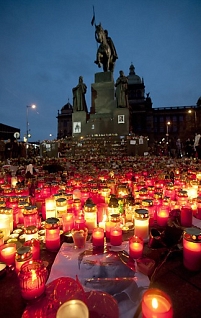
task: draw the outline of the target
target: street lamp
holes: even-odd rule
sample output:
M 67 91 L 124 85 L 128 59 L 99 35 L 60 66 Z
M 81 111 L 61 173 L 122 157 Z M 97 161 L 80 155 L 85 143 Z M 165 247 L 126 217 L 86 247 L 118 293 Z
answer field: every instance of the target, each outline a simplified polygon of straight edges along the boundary
M 26 108 L 26 156 L 27 154 L 28 143 L 29 133 L 29 125 L 28 116 L 28 112 L 29 108 L 35 109 L 36 107 L 36 105 L 27 105 Z
M 166 124 L 166 131 L 167 143 L 168 145 L 168 141 L 169 137 L 168 139 L 169 135 L 169 125 L 171 124 L 169 120 Z
M 197 115 L 196 110 L 194 110 L 194 119 L 195 133 L 197 130 Z M 190 114 L 192 114 L 193 113 L 192 109 L 189 109 L 188 112 Z

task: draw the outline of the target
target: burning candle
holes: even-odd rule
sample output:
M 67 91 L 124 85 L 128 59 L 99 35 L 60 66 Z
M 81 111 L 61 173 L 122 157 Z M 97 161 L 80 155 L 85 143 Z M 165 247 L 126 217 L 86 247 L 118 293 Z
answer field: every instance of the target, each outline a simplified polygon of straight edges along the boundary
M 142 257 L 143 249 L 143 240 L 140 238 L 136 236 L 134 236 L 129 239 L 129 253 L 130 257 L 137 259 L 141 258 Z
M 65 214 L 66 214 L 67 210 L 67 201 L 66 199 L 61 197 L 61 198 L 56 199 L 56 217 L 58 218 L 62 218 L 62 215 Z
M 8 215 L 4 214 L 0 214 L 0 229 L 3 231 L 4 237 L 5 242 L 9 237 L 10 233 L 10 221 Z
M 192 271 L 197 271 L 201 270 L 201 230 L 198 228 L 187 228 L 184 230 L 183 237 L 183 263 L 186 268 Z
M 56 204 L 54 198 L 50 197 L 48 198 L 47 199 L 46 197 L 45 202 L 46 218 L 55 217 L 56 215 Z
M 19 280 L 22 297 L 27 300 L 31 300 L 37 298 L 42 295 L 45 290 L 45 284 L 47 277 L 47 270 L 42 261 L 32 261 L 34 260 L 26 262 L 22 265 L 19 274 Z
M 15 264 L 16 247 L 16 244 L 14 243 L 7 243 L 9 244 L 2 245 L 0 248 L 0 259 L 2 263 L 3 261 L 6 265 L 10 266 Z
M 103 247 L 104 245 L 104 229 L 102 228 L 96 228 L 93 230 L 92 237 L 93 246 L 98 247 Z
M 191 227 L 192 225 L 193 215 L 193 211 L 191 206 L 189 206 L 185 205 L 187 206 L 182 206 L 181 209 L 181 215 L 180 213 L 181 221 L 180 219 L 181 223 L 181 226 L 186 227 Z
M 167 224 L 167 223 L 169 216 L 169 210 L 167 206 L 162 206 L 160 207 L 159 208 L 157 214 L 157 224 L 162 227 L 166 226 Z
M 71 231 L 74 226 L 74 214 L 72 213 L 68 213 L 70 212 L 62 214 L 62 218 L 63 232 L 65 233 Z
M 80 216 L 76 218 L 75 221 L 75 228 L 78 229 L 84 229 L 86 226 L 86 221 L 83 216 Z
M 142 317 L 145 318 L 172 318 L 173 316 L 173 312 L 172 303 L 168 295 L 167 295 L 162 291 L 157 289 L 151 288 L 146 291 L 143 296 L 142 303 Z
M 60 223 L 58 218 L 52 218 L 54 217 L 46 219 L 45 224 L 45 230 L 46 228 L 45 237 L 45 244 L 47 249 L 51 251 L 54 251 L 59 249 L 60 247 Z
M 115 226 L 111 228 L 110 231 L 110 241 L 111 245 L 116 246 L 118 246 L 122 244 L 122 230 L 119 226 Z
M 143 239 L 144 242 L 147 242 L 149 238 L 149 217 L 148 210 L 146 209 L 136 209 L 135 212 L 135 223 L 134 232 L 135 236 L 137 236 Z
M 84 217 L 86 221 L 86 226 L 88 229 L 89 233 L 92 233 L 94 228 L 98 227 L 97 226 L 97 208 L 96 203 L 95 205 L 91 199 L 88 199 L 85 204 L 84 209 Z
M 36 226 L 29 226 L 25 228 L 25 241 L 28 241 L 32 239 L 38 239 L 38 230 Z
M 88 308 L 85 303 L 80 300 L 74 299 L 76 300 L 70 300 L 62 304 L 59 308 L 56 314 L 56 318 L 62 318 L 66 317 L 71 318 L 77 317 L 82 318 L 89 318 L 89 312 Z
M 38 211 L 36 206 L 25 206 L 23 213 L 24 217 L 24 225 L 25 227 L 32 226 L 37 226 L 38 218 Z
M 79 249 L 84 247 L 86 242 L 88 233 L 88 229 L 86 228 L 82 229 L 78 229 L 74 228 L 73 230 L 72 228 L 72 234 L 74 245 L 75 248 L 79 248 Z

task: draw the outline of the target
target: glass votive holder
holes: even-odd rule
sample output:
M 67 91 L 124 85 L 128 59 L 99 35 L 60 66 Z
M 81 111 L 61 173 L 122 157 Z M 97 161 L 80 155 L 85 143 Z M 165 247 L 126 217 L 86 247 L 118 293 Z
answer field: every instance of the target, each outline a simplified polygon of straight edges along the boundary
M 48 272 L 42 261 L 37 260 L 33 260 L 25 262 L 22 266 L 19 273 L 18 272 L 19 282 L 22 297 L 26 300 L 30 300 L 35 299 L 39 297 L 44 293 L 45 289 L 45 285 L 48 274 Z
M 149 318 L 153 317 L 160 318 L 173 318 L 173 309 L 171 300 L 167 294 L 160 290 L 155 288 L 150 288 L 143 294 L 142 303 L 142 317 L 145 318 Z
M 148 242 L 149 236 L 149 214 L 147 209 L 136 209 L 135 212 L 135 220 L 134 235 L 135 235 L 143 239 L 144 242 Z
M 0 228 L 3 232 L 4 236 L 4 241 L 5 241 L 9 238 L 10 232 L 10 223 L 9 216 L 5 214 L 0 214 Z
M 35 225 L 36 226 L 37 226 L 38 220 L 38 211 L 36 206 L 25 206 L 24 209 L 23 213 L 24 219 L 24 224 L 25 228 L 29 226 Z
M 201 229 L 191 227 L 193 228 L 186 228 L 183 233 L 183 263 L 186 268 L 192 271 L 200 271 L 201 269 Z
M 162 206 L 164 205 L 160 206 L 158 209 L 157 216 L 157 224 L 162 227 L 165 227 L 167 224 L 169 216 L 169 210 L 167 206 Z
M 190 205 L 186 205 L 184 206 L 183 206 L 179 209 L 181 210 L 180 217 L 181 226 L 186 227 L 190 227 L 192 226 L 193 218 L 193 210 L 191 206 Z
M 74 247 L 80 249 L 85 247 L 86 242 L 88 233 L 88 229 L 87 228 L 81 229 L 73 228 L 75 229 L 71 229 L 73 230 L 71 231 L 74 244 Z
M 38 239 L 38 230 L 36 226 L 29 226 L 25 228 L 25 241 L 28 241 L 32 239 Z
M 63 231 L 64 233 L 68 232 L 72 230 L 74 226 L 74 214 L 72 213 L 68 213 L 70 212 L 62 214 L 62 225 Z
M 2 245 L 0 248 L 0 261 L 4 263 L 8 266 L 11 266 L 15 264 L 16 248 L 16 244 L 14 243 L 9 243 Z
M 31 247 L 32 259 L 35 260 L 39 260 L 40 258 L 40 241 L 38 239 L 32 238 L 34 239 L 28 240 L 24 243 L 24 246 L 27 246 Z
M 56 318 L 66 318 L 64 317 L 72 318 L 76 317 L 83 318 L 89 318 L 89 310 L 85 303 L 83 301 L 75 299 L 76 300 L 70 300 L 62 304 L 59 308 L 56 315 Z
M 46 219 L 45 224 L 45 244 L 47 249 L 51 251 L 55 251 L 59 249 L 60 247 L 60 222 L 58 218 L 51 217 L 51 218 Z
M 18 273 L 20 271 L 21 267 L 25 262 L 33 260 L 32 259 L 31 247 L 29 246 L 21 246 L 21 247 L 17 249 L 15 259 L 15 271 Z
M 129 239 L 129 256 L 135 259 L 137 259 L 141 258 L 143 253 L 143 249 L 144 243 L 142 239 L 136 236 L 134 236 Z
M 113 226 L 115 227 L 111 227 L 110 232 L 110 241 L 111 245 L 116 246 L 118 246 L 122 244 L 122 230 L 120 226 Z
M 93 228 L 92 239 L 92 243 L 94 247 L 103 247 L 104 245 L 104 229 L 99 227 L 94 229 Z

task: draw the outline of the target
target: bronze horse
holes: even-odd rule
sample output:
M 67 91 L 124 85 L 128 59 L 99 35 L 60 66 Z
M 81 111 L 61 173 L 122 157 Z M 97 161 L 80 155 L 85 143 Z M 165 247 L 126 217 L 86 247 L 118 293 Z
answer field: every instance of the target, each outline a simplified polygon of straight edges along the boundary
M 111 51 L 110 45 L 108 44 L 105 32 L 100 23 L 99 25 L 95 25 L 95 37 L 97 42 L 100 43 L 100 44 L 97 51 L 96 61 L 95 62 L 98 66 L 100 68 L 102 63 L 103 70 L 104 72 L 111 71 L 111 73 L 114 69 L 114 64 L 113 57 Z

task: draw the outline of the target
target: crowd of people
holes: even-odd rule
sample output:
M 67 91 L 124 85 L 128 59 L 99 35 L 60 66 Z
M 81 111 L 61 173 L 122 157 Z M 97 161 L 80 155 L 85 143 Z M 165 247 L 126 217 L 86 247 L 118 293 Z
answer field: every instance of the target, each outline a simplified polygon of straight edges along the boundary
M 7 162 L 12 159 L 28 158 L 32 158 L 39 155 L 40 154 L 40 150 L 38 146 L 37 149 L 34 145 L 30 144 L 29 145 L 26 153 L 26 143 L 19 141 L 16 139 L 13 140 L 9 139 L 6 141 L 4 141 L 1 137 L 0 142 L 0 161 L 3 162 Z

